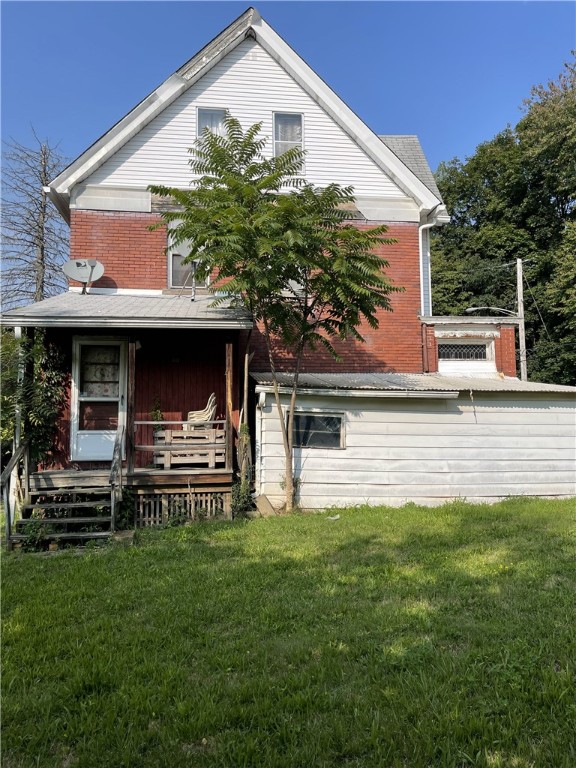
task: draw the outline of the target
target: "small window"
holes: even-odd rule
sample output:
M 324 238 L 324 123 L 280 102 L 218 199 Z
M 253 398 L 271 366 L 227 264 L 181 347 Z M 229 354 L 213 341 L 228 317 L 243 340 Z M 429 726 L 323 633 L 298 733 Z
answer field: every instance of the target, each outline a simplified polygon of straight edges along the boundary
M 292 147 L 303 147 L 302 114 L 280 113 L 274 114 L 274 155 L 278 156 L 282 154 Z
M 200 138 L 206 128 L 212 133 L 220 136 L 224 136 L 224 120 L 226 113 L 226 109 L 214 109 L 198 108 L 198 125 L 197 134 Z
M 343 419 L 341 415 L 312 414 L 308 413 L 295 413 L 294 418 L 294 447 L 325 448 L 343 448 L 343 439 L 342 435 Z
M 486 344 L 468 344 L 442 343 L 438 345 L 438 356 L 439 360 L 487 360 L 487 348 Z

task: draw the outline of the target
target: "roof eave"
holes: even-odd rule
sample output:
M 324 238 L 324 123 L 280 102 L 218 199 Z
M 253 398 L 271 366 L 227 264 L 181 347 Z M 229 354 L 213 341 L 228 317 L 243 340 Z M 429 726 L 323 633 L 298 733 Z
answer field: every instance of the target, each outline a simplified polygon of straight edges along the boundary
M 40 317 L 32 315 L 10 316 L 5 314 L 1 319 L 1 325 L 9 327 L 76 328 L 106 328 L 167 329 L 171 330 L 184 329 L 196 329 L 249 330 L 253 328 L 252 320 L 245 319 L 232 319 L 226 318 L 218 320 L 210 319 L 188 319 L 144 318 L 109 317 L 104 318 L 91 316 L 81 317 L 70 317 L 56 316 Z
M 318 395 L 334 397 L 363 398 L 399 398 L 454 399 L 459 396 L 459 392 L 455 390 L 418 390 L 400 389 L 396 390 L 388 389 L 336 389 L 297 387 L 297 394 L 302 395 Z M 271 385 L 257 384 L 255 389 L 256 393 L 274 393 L 274 387 Z M 292 388 L 280 386 L 278 389 L 279 393 L 288 395 L 292 393 Z

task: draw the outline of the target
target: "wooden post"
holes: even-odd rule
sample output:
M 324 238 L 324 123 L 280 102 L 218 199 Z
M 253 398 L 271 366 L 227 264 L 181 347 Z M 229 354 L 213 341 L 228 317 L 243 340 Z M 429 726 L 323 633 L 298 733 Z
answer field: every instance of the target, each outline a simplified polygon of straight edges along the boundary
M 233 387 L 232 383 L 233 377 L 233 347 L 232 343 L 226 343 L 226 463 L 225 465 L 227 470 L 231 470 L 233 466 L 233 445 L 232 422 L 232 391 Z
M 520 379 L 524 381 L 528 381 L 527 368 L 527 357 L 525 331 L 524 302 L 523 289 L 523 263 L 521 258 L 516 259 L 517 273 L 517 312 L 519 320 L 519 346 L 520 368 Z
M 128 387 L 127 396 L 128 400 L 127 405 L 126 442 L 127 460 L 127 475 L 133 474 L 134 469 L 134 443 L 135 397 L 135 374 L 136 352 L 136 345 L 134 341 L 130 341 L 128 347 Z

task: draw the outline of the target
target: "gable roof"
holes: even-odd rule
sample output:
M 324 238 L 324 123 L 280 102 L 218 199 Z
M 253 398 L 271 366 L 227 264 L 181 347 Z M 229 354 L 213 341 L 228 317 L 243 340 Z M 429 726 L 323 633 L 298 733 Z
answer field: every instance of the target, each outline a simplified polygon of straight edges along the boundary
M 72 188 L 89 176 L 152 120 L 211 69 L 247 37 L 253 37 L 283 68 L 405 193 L 417 202 L 424 216 L 435 210 L 436 214 L 444 212 L 441 197 L 435 185 L 431 183 L 422 166 L 427 165 L 421 149 L 417 160 L 410 164 L 401 156 L 415 158 L 414 141 L 409 152 L 407 145 L 399 149 L 398 137 L 385 137 L 391 141 L 382 141 L 328 86 L 260 16 L 254 8 L 248 8 L 245 12 L 180 68 L 93 144 L 50 183 L 46 190 L 52 200 L 65 218 L 69 217 L 68 205 Z

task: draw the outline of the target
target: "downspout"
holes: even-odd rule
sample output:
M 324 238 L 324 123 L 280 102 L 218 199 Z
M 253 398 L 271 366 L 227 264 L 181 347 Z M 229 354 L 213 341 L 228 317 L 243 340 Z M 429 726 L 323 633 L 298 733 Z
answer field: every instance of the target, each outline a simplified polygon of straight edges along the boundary
M 431 228 L 437 224 L 437 217 L 435 213 L 442 204 L 440 203 L 427 215 L 433 219 L 428 223 L 422 224 L 419 227 L 419 249 L 420 271 L 420 283 L 421 315 L 432 315 L 431 296 L 431 281 L 430 268 L 428 271 L 428 288 L 430 299 L 430 311 L 426 313 L 426 309 L 424 305 L 424 262 L 423 231 Z
M 256 495 L 262 494 L 262 477 L 263 473 L 262 460 L 263 415 L 263 410 L 266 404 L 266 394 L 263 392 L 259 392 L 256 406 L 256 422 L 255 429 L 256 433 L 255 460 L 255 489 Z

